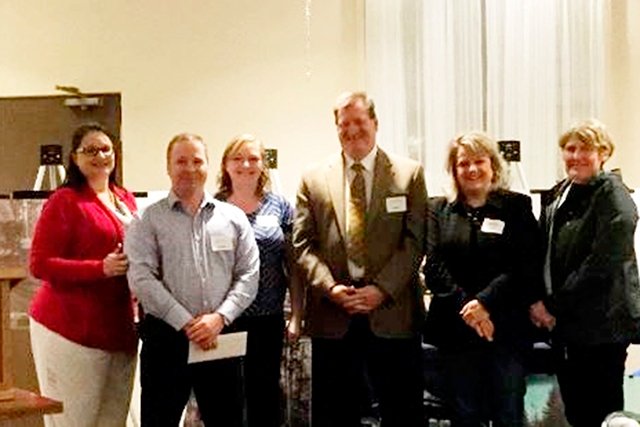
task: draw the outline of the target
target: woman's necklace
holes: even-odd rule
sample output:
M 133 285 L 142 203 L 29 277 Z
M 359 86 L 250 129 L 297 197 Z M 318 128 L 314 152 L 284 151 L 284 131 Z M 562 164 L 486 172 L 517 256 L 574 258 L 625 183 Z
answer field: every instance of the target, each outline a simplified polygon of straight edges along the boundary
M 117 206 L 116 198 L 113 192 L 109 189 L 107 189 L 110 201 L 113 207 L 117 209 L 118 205 Z
M 110 189 L 109 193 L 113 207 L 114 210 L 122 215 L 126 215 L 125 216 L 129 214 L 123 205 L 116 196 Z
M 467 206 L 466 209 L 466 214 L 469 220 L 477 227 L 479 227 L 484 218 L 483 219 L 484 215 L 483 211 L 482 206 L 478 207 L 473 207 Z

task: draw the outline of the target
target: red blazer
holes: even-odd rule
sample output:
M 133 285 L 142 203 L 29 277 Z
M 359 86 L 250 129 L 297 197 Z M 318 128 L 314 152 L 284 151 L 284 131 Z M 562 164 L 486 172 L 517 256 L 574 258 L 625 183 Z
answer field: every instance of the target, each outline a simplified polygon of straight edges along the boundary
M 30 273 L 42 282 L 31 303 L 30 310 L 31 317 L 49 329 L 81 345 L 111 351 L 136 352 L 137 338 L 134 328 L 132 300 L 125 275 L 107 278 L 103 271 L 103 258 L 123 242 L 124 228 L 110 209 L 100 202 L 93 190 L 86 186 L 81 189 L 62 188 L 53 193 L 45 204 L 35 228 L 30 255 Z M 112 186 L 112 190 L 134 213 L 137 208 L 132 194 L 121 188 Z

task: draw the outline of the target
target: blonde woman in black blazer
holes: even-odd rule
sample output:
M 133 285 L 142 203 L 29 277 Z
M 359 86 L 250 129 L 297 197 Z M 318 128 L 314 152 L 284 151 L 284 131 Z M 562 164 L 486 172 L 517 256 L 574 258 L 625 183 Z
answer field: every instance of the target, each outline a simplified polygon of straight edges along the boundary
M 427 257 L 424 271 L 427 286 L 434 295 L 428 311 L 424 340 L 438 347 L 444 361 L 446 382 L 455 415 L 453 426 L 482 426 L 491 420 L 494 426 L 522 426 L 524 419 L 525 372 L 524 363 L 526 352 L 530 349 L 528 307 L 541 293 L 540 256 L 537 224 L 532 212 L 530 197 L 506 190 L 505 167 L 495 141 L 481 133 L 467 133 L 458 137 L 450 143 L 447 166 L 452 179 L 454 194 L 449 198 L 431 199 L 427 227 Z

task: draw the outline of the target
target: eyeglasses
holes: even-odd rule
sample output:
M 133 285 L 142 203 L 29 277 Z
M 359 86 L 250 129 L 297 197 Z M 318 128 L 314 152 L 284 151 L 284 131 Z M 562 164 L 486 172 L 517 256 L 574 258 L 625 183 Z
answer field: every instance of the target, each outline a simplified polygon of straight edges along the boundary
M 103 156 L 108 157 L 114 154 L 113 147 L 109 146 L 103 146 L 99 147 L 95 146 L 89 146 L 87 147 L 81 147 L 76 150 L 76 153 L 84 154 L 91 157 L 96 157 L 101 152 Z

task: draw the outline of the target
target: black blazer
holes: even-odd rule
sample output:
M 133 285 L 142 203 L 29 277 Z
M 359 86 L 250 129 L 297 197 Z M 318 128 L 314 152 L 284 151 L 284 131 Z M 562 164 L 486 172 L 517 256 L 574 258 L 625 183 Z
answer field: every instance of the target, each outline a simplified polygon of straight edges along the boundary
M 551 245 L 550 260 L 551 283 L 553 293 L 546 301 L 547 307 L 557 320 L 554 336 L 558 341 L 571 344 L 590 345 L 637 340 L 640 334 L 640 292 L 637 263 L 634 248 L 634 233 L 638 217 L 635 205 L 626 188 L 618 176 L 610 173 L 601 173 L 584 185 L 572 185 L 563 203 L 556 209 L 556 202 L 568 184 L 565 180 L 553 188 L 553 202 L 544 209 L 540 222 L 546 245 Z M 553 218 L 553 233 L 550 232 L 552 214 Z
M 524 349 L 529 347 L 532 328 L 528 316 L 528 306 L 543 296 L 543 288 L 541 262 L 541 241 L 536 220 L 532 212 L 531 201 L 528 196 L 504 190 L 497 190 L 490 193 L 486 204 L 478 209 L 470 209 L 459 201 L 449 203 L 443 198 L 430 199 L 428 215 L 426 249 L 427 258 L 424 270 L 426 285 L 434 294 L 428 313 L 424 335 L 425 341 L 443 348 L 462 348 L 471 345 L 483 345 L 486 341 L 477 336 L 476 332 L 465 324 L 458 311 L 469 301 L 477 298 L 489 312 L 495 327 L 494 340 Z

